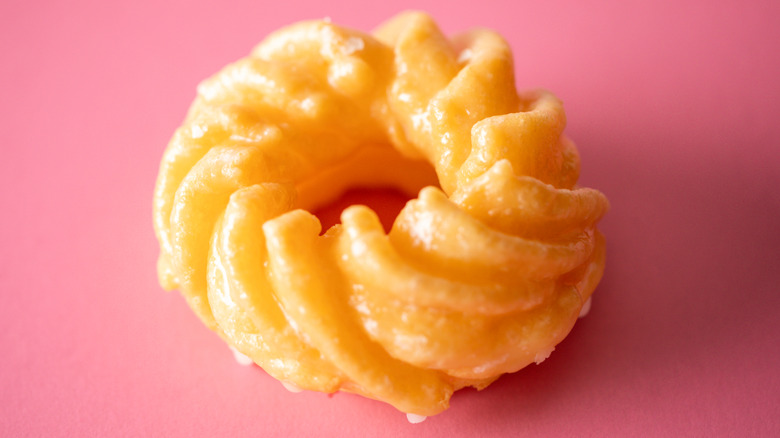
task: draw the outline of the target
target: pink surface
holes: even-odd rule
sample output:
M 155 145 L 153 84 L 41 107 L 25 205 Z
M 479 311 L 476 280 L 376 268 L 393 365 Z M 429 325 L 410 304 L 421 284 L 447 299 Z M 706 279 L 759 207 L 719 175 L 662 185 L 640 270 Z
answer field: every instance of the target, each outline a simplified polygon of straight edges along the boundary
M 450 7 L 445 1 L 393 2 L 378 5 L 289 1 L 284 4 L 205 2 L 3 2 L 0 6 L 0 111 L 2 159 L 0 165 L 0 436 L 528 436 L 780 436 L 779 262 L 780 234 L 780 75 L 778 3 L 773 1 L 581 2 L 521 2 L 482 0 L 476 8 Z M 467 389 L 453 397 L 451 410 L 415 426 L 388 405 L 350 395 L 292 394 L 258 368 L 238 366 L 223 343 L 198 322 L 178 294 L 161 291 L 154 270 L 158 249 L 151 228 L 151 195 L 161 153 L 203 78 L 246 53 L 270 31 L 301 19 L 329 16 L 336 22 L 367 30 L 406 7 L 429 10 L 449 33 L 480 24 L 502 32 L 515 50 L 519 87 L 547 87 L 566 101 L 570 134 L 579 145 L 583 164 L 581 183 L 605 191 L 613 206 L 601 226 L 608 239 L 609 262 L 591 312 L 544 364 L 504 377 L 482 393 Z

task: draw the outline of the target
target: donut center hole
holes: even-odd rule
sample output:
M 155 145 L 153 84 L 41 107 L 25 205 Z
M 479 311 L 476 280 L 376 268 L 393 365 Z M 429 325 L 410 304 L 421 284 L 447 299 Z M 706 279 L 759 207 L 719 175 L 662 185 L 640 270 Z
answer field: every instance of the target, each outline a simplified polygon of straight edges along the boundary
M 386 232 L 389 232 L 395 219 L 408 201 L 415 198 L 424 186 L 439 186 L 438 178 L 431 164 L 421 159 L 412 159 L 405 157 L 389 145 L 368 145 L 341 161 L 318 171 L 297 185 L 298 207 L 311 212 L 320 220 L 323 233 L 340 222 L 340 217 L 343 210 L 352 205 L 365 205 L 376 212 Z
M 348 190 L 333 202 L 314 210 L 313 214 L 320 220 L 323 232 L 340 222 L 340 216 L 343 210 L 353 205 L 363 205 L 367 206 L 376 212 L 386 233 L 390 231 L 395 219 L 408 201 L 415 198 L 391 187 L 381 188 L 358 188 Z

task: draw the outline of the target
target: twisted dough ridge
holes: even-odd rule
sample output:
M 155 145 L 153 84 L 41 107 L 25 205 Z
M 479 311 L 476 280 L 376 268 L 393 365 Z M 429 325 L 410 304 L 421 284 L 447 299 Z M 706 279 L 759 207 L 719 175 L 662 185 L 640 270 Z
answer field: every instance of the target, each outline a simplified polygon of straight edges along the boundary
M 387 402 L 404 412 L 431 416 L 447 408 L 452 392 L 466 386 L 485 387 L 501 375 L 545 358 L 572 328 L 581 309 L 601 277 L 604 264 L 604 240 L 595 226 L 609 205 L 600 192 L 575 186 L 580 166 L 575 146 L 562 134 L 566 120 L 560 101 L 547 91 L 516 92 L 511 51 L 501 36 L 481 28 L 447 39 L 428 15 L 412 12 L 399 15 L 369 35 L 321 21 L 296 24 L 272 34 L 250 54 L 202 83 L 184 123 L 175 133 L 163 157 L 154 197 L 155 230 L 162 249 L 158 269 L 163 287 L 179 289 L 204 323 L 276 378 L 305 389 L 329 392 L 344 390 Z M 393 186 L 413 196 L 386 234 L 374 212 L 365 206 L 351 206 L 342 213 L 341 222 L 321 235 L 320 221 L 308 211 L 331 201 L 352 186 Z

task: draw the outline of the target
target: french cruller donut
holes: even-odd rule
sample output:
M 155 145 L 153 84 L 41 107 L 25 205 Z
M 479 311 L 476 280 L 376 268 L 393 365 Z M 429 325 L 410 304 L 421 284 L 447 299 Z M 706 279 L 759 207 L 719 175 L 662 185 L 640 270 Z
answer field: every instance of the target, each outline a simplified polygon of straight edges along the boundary
M 299 23 L 272 34 L 249 55 L 202 83 L 184 123 L 175 133 L 163 157 L 154 197 L 154 223 L 161 250 L 158 268 L 162 286 L 180 290 L 196 314 L 228 343 L 288 387 L 332 393 L 341 390 L 380 400 L 414 416 L 430 416 L 446 409 L 453 392 L 467 385 L 482 389 L 501 376 L 545 359 L 572 328 L 601 277 L 605 259 L 604 240 L 595 225 L 609 207 L 606 198 L 596 190 L 576 187 L 580 159 L 573 143 L 562 134 L 566 120 L 561 102 L 547 91 L 516 92 L 510 47 L 498 34 L 481 28 L 447 39 L 428 15 L 404 12 L 369 35 L 321 21 Z M 313 210 L 331 202 L 352 187 L 392 187 L 411 196 L 387 234 L 372 209 L 357 205 L 343 210 L 340 223 L 323 232 Z

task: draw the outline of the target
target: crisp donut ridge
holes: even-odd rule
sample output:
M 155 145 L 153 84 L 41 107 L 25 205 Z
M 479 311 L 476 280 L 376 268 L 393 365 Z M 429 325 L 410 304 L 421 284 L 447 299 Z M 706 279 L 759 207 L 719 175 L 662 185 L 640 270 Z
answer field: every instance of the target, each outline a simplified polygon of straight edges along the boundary
M 476 29 L 448 40 L 425 13 L 405 13 L 381 26 L 372 36 L 321 21 L 296 24 L 271 35 L 246 57 L 199 85 L 197 98 L 164 154 L 155 191 L 155 230 L 162 249 L 158 266 L 161 284 L 168 289 L 178 288 L 204 323 L 276 378 L 302 388 L 328 392 L 346 390 L 387 402 L 404 412 L 430 416 L 446 409 L 452 392 L 464 386 L 485 387 L 503 373 L 512 372 L 544 357 L 565 337 L 602 275 L 605 242 L 595 225 L 609 205 L 598 190 L 575 188 L 580 163 L 574 144 L 562 134 L 566 122 L 561 102 L 547 91 L 516 92 L 511 51 L 502 38 L 490 30 Z M 342 223 L 321 234 L 320 221 L 308 211 L 331 201 L 352 186 L 392 186 L 417 197 L 407 204 L 387 234 L 372 210 L 354 205 L 342 212 Z

